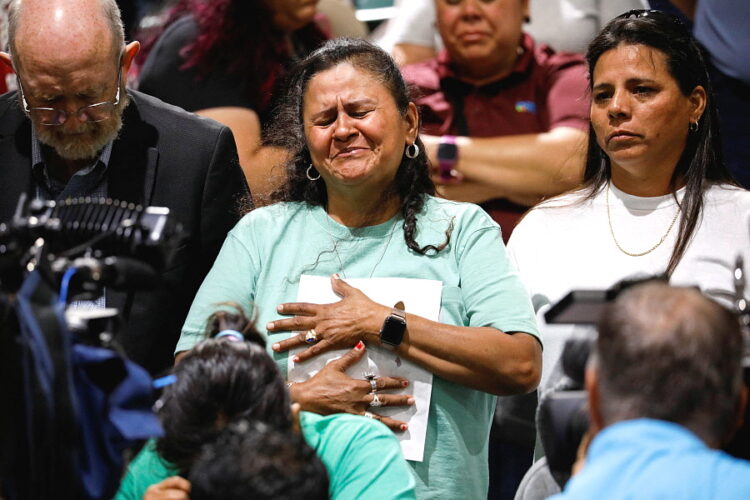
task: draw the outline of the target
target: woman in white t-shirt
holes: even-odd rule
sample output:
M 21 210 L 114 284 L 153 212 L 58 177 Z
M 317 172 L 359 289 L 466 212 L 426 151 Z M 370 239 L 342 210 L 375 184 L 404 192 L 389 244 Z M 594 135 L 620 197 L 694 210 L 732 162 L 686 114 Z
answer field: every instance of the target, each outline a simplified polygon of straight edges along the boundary
M 733 272 L 738 256 L 750 263 L 750 193 L 735 186 L 723 163 L 715 113 L 706 68 L 700 52 L 688 30 L 676 18 L 660 12 L 639 10 L 626 13 L 609 23 L 591 43 L 587 53 L 592 94 L 591 129 L 583 188 L 546 201 L 531 210 L 515 229 L 508 247 L 534 302 L 545 344 L 542 391 L 548 390 L 557 380 L 557 365 L 565 341 L 583 329 L 546 323 L 543 312 L 573 289 L 607 289 L 622 279 L 646 275 L 665 275 L 675 284 L 699 286 L 705 293 L 730 305 L 734 292 Z

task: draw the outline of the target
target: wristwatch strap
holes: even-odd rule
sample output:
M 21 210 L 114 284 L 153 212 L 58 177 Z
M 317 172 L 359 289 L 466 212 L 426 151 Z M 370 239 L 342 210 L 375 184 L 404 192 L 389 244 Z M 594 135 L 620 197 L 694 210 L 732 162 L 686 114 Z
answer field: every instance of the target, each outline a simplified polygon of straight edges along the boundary
M 405 307 L 403 302 L 401 301 L 400 301 L 396 303 L 392 309 L 391 314 L 395 315 L 405 320 L 406 319 L 405 314 Z
M 381 341 L 381 345 L 387 349 L 393 351 L 397 350 L 403 339 L 404 332 L 406 328 L 406 319 L 403 301 L 398 301 L 391 310 L 391 312 L 384 322 L 380 335 Z M 393 342 L 383 336 L 386 326 L 390 323 L 392 324 L 394 317 L 399 319 L 402 325 L 400 335 L 397 342 Z

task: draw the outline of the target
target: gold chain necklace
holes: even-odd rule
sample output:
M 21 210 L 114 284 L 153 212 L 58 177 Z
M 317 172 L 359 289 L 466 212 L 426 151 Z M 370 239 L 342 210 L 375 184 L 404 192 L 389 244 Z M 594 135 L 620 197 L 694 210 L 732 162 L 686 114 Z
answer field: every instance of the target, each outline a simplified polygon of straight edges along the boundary
M 679 204 L 677 206 L 677 210 L 666 232 L 656 244 L 644 252 L 636 253 L 629 252 L 620 245 L 615 234 L 612 222 L 610 205 L 609 200 L 610 184 L 607 184 L 606 201 L 608 221 L 610 232 L 614 242 L 618 249 L 623 253 L 629 256 L 638 257 L 646 255 L 650 253 L 660 246 L 665 240 L 671 231 L 676 222 L 681 211 Z

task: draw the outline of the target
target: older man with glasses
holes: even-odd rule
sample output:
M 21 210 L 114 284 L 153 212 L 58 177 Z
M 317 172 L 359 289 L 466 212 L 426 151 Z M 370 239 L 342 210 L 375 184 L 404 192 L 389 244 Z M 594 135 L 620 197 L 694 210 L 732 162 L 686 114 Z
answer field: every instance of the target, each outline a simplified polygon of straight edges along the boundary
M 120 340 L 129 356 L 154 373 L 171 365 L 173 349 L 192 298 L 230 229 L 238 218 L 237 202 L 248 196 L 246 182 L 237 161 L 232 133 L 220 124 L 194 116 L 146 95 L 125 88 L 125 76 L 141 45 L 137 42 L 125 43 L 120 13 L 115 0 L 13 0 L 8 19 L 9 53 L 0 53 L 0 61 L 17 73 L 18 91 L 0 96 L 0 223 L 10 220 L 22 192 L 40 200 L 60 200 L 79 196 L 108 197 L 144 205 L 165 206 L 184 227 L 187 233 L 158 289 L 149 292 L 119 293 L 108 289 L 95 306 L 116 307 L 125 313 L 125 323 Z

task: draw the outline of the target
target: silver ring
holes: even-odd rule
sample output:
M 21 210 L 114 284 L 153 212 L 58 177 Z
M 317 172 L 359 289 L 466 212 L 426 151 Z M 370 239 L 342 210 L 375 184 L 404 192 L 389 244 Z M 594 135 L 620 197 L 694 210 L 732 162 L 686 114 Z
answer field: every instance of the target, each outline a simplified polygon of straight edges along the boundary
M 372 419 L 375 419 L 375 416 L 371 412 L 365 411 L 363 415 L 364 417 Z
M 369 382 L 371 387 L 371 392 L 377 392 L 378 389 L 377 384 L 377 378 L 378 378 L 374 373 L 370 372 L 363 372 L 362 374 L 365 380 Z
M 305 342 L 309 344 L 310 344 L 314 343 L 318 341 L 317 333 L 315 329 L 311 329 L 306 332 L 305 337 Z
M 384 406 L 384 404 L 379 398 L 378 394 L 374 392 L 370 393 L 373 397 L 373 399 L 369 404 L 370 407 L 379 407 Z

